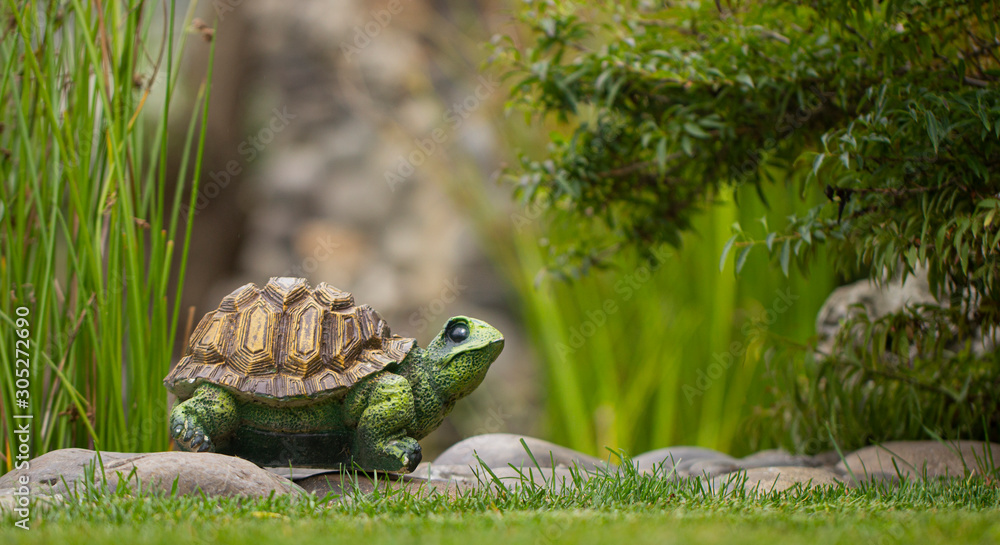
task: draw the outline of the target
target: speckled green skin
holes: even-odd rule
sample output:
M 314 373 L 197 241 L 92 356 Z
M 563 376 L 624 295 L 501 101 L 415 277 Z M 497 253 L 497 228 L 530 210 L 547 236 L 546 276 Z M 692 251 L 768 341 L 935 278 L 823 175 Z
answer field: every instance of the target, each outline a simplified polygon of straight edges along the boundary
M 217 385 L 205 383 L 197 388 L 192 397 L 176 405 L 171 413 L 171 435 L 182 450 L 234 454 L 261 465 L 335 468 L 355 465 L 371 470 L 411 472 L 421 460 L 421 450 L 418 441 L 436 428 L 459 400 L 477 387 L 503 348 L 503 338 L 499 331 L 481 320 L 460 316 L 451 319 L 425 350 L 415 346 L 402 362 L 365 378 L 351 388 L 320 399 L 275 400 L 246 398 Z M 453 342 L 445 333 L 459 321 L 469 327 L 469 336 L 463 342 Z

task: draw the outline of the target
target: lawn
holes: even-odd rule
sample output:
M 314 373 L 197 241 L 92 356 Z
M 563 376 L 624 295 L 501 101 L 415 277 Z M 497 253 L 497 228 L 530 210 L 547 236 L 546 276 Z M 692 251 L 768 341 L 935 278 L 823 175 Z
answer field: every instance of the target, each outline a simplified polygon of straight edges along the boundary
M 4 543 L 46 543 L 153 544 L 202 543 L 222 544 L 327 542 L 332 543 L 455 543 L 459 544 L 560 543 L 768 543 L 957 543 L 996 543 L 1000 538 L 1000 522 L 995 512 L 958 510 L 868 512 L 863 510 L 804 512 L 798 509 L 770 509 L 711 512 L 700 509 L 671 508 L 643 510 L 570 510 L 490 512 L 453 512 L 421 514 L 346 514 L 338 510 L 291 516 L 261 512 L 239 515 L 220 513 L 206 517 L 181 512 L 147 520 L 112 523 L 96 517 L 46 522 L 29 532 L 4 530 Z
M 679 482 L 649 475 L 627 475 L 619 479 L 595 477 L 576 490 L 560 493 L 547 486 L 527 486 L 512 493 L 495 487 L 464 492 L 457 497 L 412 495 L 408 493 L 375 493 L 346 500 L 280 497 L 253 500 L 151 497 L 133 497 L 123 493 L 104 495 L 82 494 L 61 507 L 33 509 L 31 530 L 25 531 L 13 526 L 14 519 L 6 514 L 0 534 L 0 543 L 49 543 L 167 544 L 190 543 L 277 544 L 321 541 L 368 544 L 421 542 L 470 544 L 475 543 L 698 543 L 996 543 L 1000 541 L 1000 491 L 991 480 L 904 483 L 901 487 L 867 486 L 856 488 L 794 489 L 779 493 L 754 495 L 737 488 L 726 496 L 705 492 L 697 481 Z

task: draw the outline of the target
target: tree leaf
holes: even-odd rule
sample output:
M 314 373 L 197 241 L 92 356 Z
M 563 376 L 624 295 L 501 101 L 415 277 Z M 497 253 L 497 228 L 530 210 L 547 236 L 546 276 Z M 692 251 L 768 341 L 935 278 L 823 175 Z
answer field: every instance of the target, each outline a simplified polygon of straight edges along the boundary
M 681 146 L 682 150 L 686 155 L 690 156 L 694 156 L 693 144 L 692 139 L 685 135 L 681 137 Z
M 776 232 L 772 232 L 767 235 L 766 240 L 766 246 L 769 252 L 772 250 L 773 243 L 777 233 Z
M 723 248 L 722 253 L 720 258 L 719 267 L 720 272 L 724 271 L 724 267 L 727 256 L 738 236 L 738 233 L 732 236 L 725 244 Z
M 933 145 L 935 155 L 938 151 L 939 142 L 940 138 L 938 122 L 933 114 L 929 109 L 925 113 L 925 118 L 927 126 L 927 133 Z
M 823 163 L 826 155 L 822 153 L 818 153 L 815 158 L 813 162 L 812 169 L 812 175 L 814 178 L 817 174 Z
M 751 88 L 755 88 L 753 80 L 750 75 L 744 74 L 738 74 L 733 78 L 737 81 Z
M 703 130 L 700 126 L 695 123 L 691 122 L 686 122 L 683 126 L 684 130 L 689 134 L 694 137 L 698 138 L 705 139 L 711 136 Z
M 812 243 L 812 235 L 810 229 L 808 225 L 803 225 L 799 227 L 798 231 L 800 235 L 807 245 Z
M 788 269 L 789 265 L 790 251 L 790 240 L 785 240 L 781 251 L 780 260 L 781 268 L 783 273 L 785 277 L 788 277 L 789 273 Z
M 744 266 L 748 255 L 750 251 L 753 247 L 753 245 L 747 245 L 741 252 L 736 260 L 735 271 L 736 274 L 739 274 Z

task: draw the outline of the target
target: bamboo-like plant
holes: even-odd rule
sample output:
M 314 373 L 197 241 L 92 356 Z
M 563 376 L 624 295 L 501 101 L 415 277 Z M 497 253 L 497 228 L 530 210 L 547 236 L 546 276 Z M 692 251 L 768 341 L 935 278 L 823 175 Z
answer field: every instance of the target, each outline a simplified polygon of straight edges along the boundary
M 55 448 L 75 446 L 124 451 L 144 451 L 167 448 L 166 393 L 161 384 L 177 341 L 180 295 L 191 229 L 193 200 L 182 202 L 185 187 L 197 192 L 211 73 L 210 63 L 182 140 L 170 139 L 171 108 L 186 91 L 180 83 L 180 61 L 197 2 L 192 2 L 181 22 L 172 1 L 18 2 L 7 0 L 0 12 L 6 27 L 0 45 L 4 65 L 0 80 L 0 248 L 0 285 L 4 287 L 0 302 L 0 429 L 4 442 L 0 457 L 4 471 L 18 464 L 27 448 L 33 456 Z M 168 151 L 182 142 L 183 148 L 176 183 L 168 192 Z M 172 296 L 168 286 L 172 270 L 181 273 Z

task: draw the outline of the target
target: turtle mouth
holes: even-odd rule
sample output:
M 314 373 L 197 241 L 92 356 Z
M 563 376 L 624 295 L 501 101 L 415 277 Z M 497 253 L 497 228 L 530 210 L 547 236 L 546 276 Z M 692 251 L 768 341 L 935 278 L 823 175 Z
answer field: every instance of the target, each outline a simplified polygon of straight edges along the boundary
M 499 355 L 502 350 L 504 346 L 505 339 L 502 338 L 492 341 L 488 344 L 489 348 L 493 350 L 494 358 Z

